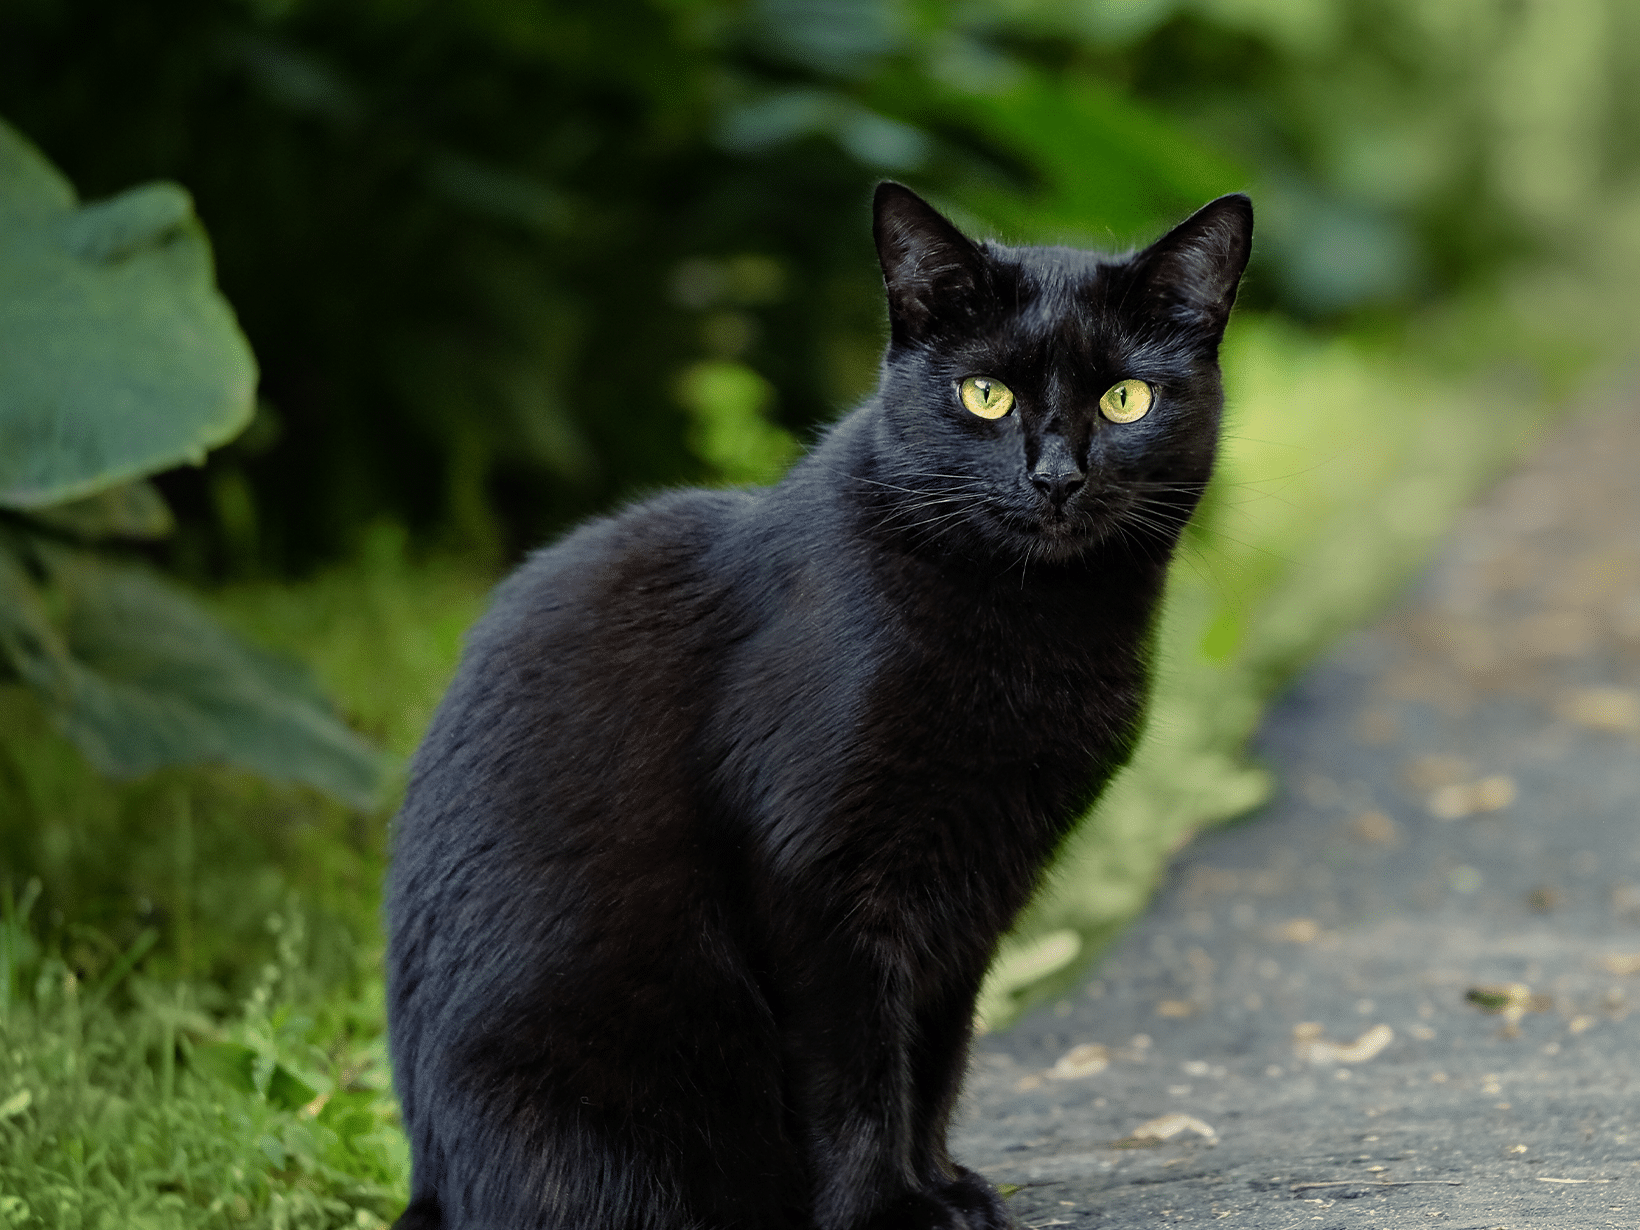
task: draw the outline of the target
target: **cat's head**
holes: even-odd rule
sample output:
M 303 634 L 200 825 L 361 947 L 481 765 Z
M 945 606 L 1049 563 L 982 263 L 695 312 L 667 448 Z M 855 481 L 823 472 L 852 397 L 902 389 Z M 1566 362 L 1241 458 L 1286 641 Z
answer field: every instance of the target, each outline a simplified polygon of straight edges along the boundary
M 1243 195 L 1219 197 L 1143 251 L 1122 258 L 1071 249 L 975 244 L 908 188 L 884 182 L 875 196 L 874 234 L 887 288 L 891 333 L 879 395 L 877 479 L 895 522 L 919 540 L 979 556 L 1065 562 L 1105 543 L 1128 543 L 1149 557 L 1166 554 L 1193 510 L 1211 473 L 1223 400 L 1216 354 L 1250 250 L 1253 207 Z

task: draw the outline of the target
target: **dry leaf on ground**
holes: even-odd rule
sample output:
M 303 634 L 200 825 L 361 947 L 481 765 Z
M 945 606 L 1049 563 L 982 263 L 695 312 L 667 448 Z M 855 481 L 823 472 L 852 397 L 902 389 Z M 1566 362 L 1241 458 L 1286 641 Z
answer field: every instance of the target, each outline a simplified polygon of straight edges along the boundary
M 1377 1056 L 1394 1040 L 1394 1031 L 1388 1024 L 1379 1024 L 1366 1031 L 1352 1043 L 1336 1043 L 1324 1038 L 1324 1028 L 1316 1022 L 1306 1022 L 1294 1027 L 1293 1036 L 1296 1053 L 1300 1059 L 1316 1064 L 1335 1063 L 1355 1064 L 1367 1061 Z

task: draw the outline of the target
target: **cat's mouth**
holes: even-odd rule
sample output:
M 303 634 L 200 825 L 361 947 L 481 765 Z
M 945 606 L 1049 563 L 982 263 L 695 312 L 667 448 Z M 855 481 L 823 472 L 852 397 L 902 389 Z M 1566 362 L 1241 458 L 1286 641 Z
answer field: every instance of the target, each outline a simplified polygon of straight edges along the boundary
M 1006 519 L 1009 530 L 1024 540 L 1034 558 L 1055 562 L 1066 562 L 1114 538 L 1143 538 L 1151 527 L 1147 518 L 1132 519 L 1134 510 L 1119 498 L 1113 500 L 1108 493 L 1090 492 L 1059 504 L 1044 500 L 1028 513 L 1018 513 Z
M 1092 547 L 1104 536 L 1100 524 L 1106 519 L 1070 502 L 1060 505 L 1045 503 L 1027 513 L 1019 512 L 1004 519 L 1009 531 L 1023 541 L 1033 558 L 1054 562 L 1066 562 Z

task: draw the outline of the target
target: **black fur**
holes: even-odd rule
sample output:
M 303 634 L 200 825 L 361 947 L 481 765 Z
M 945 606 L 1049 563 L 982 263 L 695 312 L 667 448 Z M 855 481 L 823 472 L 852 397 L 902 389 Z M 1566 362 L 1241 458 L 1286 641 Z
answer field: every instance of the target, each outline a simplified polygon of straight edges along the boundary
M 880 388 L 772 489 L 669 493 L 585 526 L 534 556 L 498 589 L 415 761 L 389 882 L 389 1008 L 396 1079 L 414 1157 L 413 1200 L 400 1227 L 610 1230 L 995 1230 L 1009 1222 L 993 1188 L 951 1160 L 945 1134 L 966 1062 L 974 1000 L 988 960 L 1068 829 L 1132 751 L 1145 692 L 1147 647 L 1166 562 L 1211 472 L 1222 400 L 1216 352 L 1250 245 L 1252 210 L 1245 196 L 1222 197 L 1133 258 L 972 243 L 905 187 L 881 186 L 874 225 L 890 303 L 891 336 Z M 962 408 L 956 386 L 973 373 L 1001 378 L 1018 396 L 1013 414 L 990 422 Z M 1158 390 L 1150 415 L 1122 426 L 1098 415 L 1103 390 L 1131 376 Z

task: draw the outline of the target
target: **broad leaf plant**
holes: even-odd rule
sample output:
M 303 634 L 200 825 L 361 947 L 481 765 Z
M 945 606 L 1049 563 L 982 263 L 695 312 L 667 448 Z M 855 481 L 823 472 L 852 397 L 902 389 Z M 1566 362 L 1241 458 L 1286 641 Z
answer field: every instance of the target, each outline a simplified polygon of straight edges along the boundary
M 186 191 L 172 182 L 141 185 L 102 202 L 81 204 L 71 184 L 19 133 L 0 120 L 0 675 L 32 688 L 53 722 L 102 773 L 132 777 L 166 765 L 224 762 L 276 780 L 306 783 L 361 807 L 376 800 L 383 776 L 379 754 L 338 719 L 304 667 L 245 643 L 121 545 L 163 538 L 174 528 L 170 511 L 147 475 L 201 458 L 245 429 L 254 408 L 256 362 L 230 307 L 215 287 L 210 246 Z

